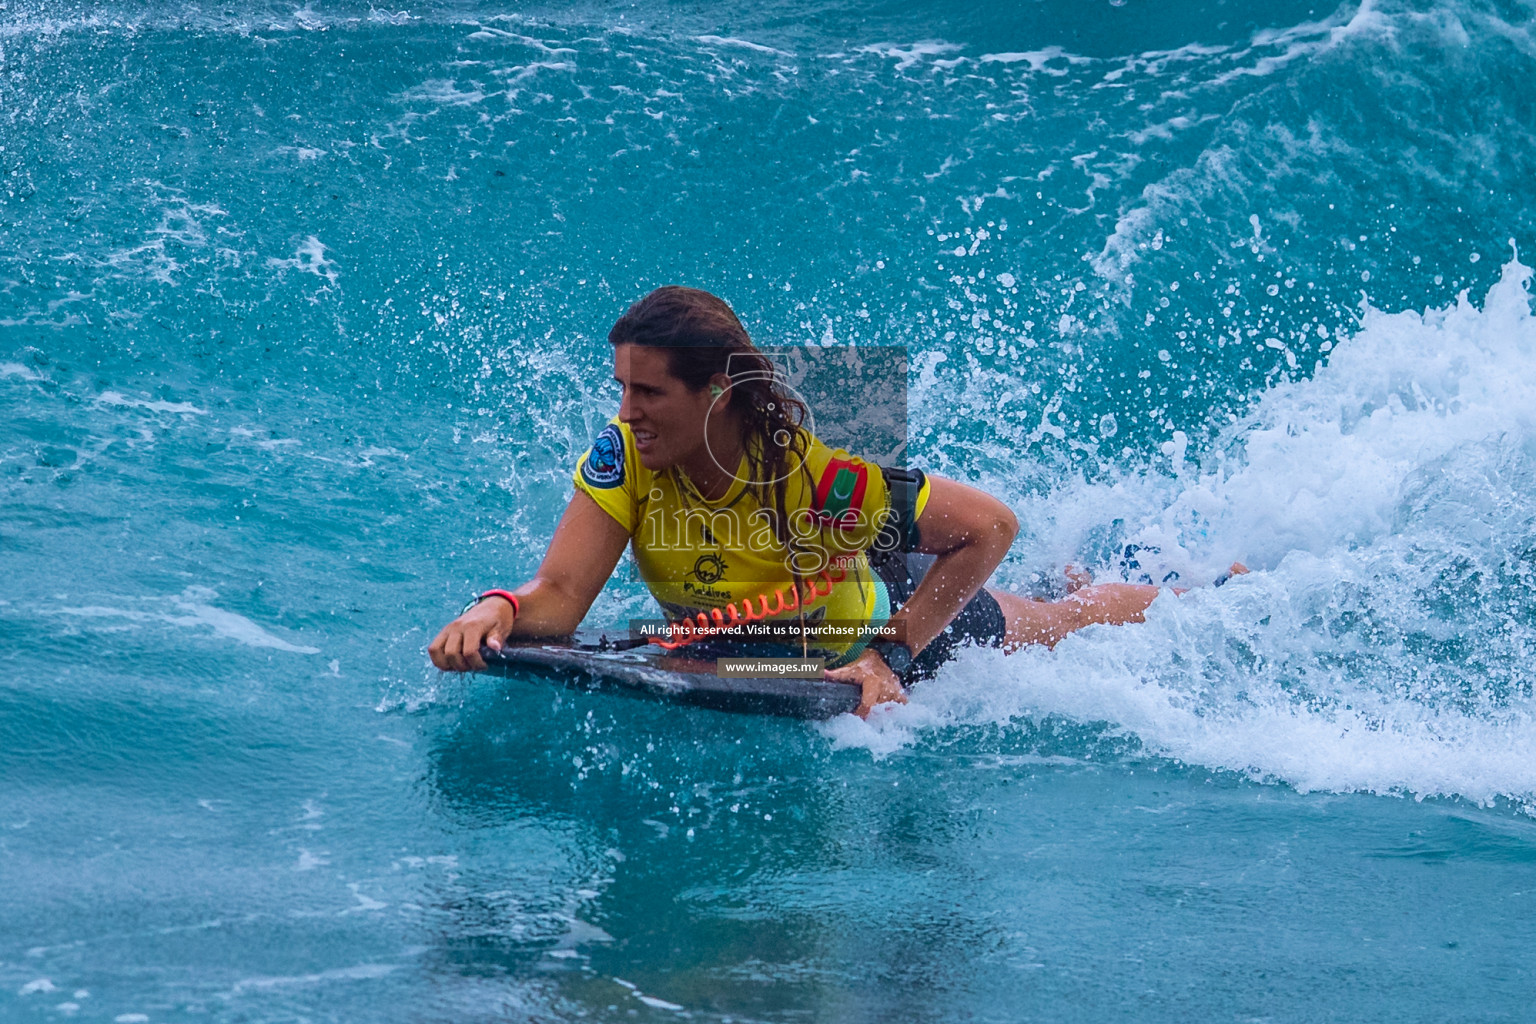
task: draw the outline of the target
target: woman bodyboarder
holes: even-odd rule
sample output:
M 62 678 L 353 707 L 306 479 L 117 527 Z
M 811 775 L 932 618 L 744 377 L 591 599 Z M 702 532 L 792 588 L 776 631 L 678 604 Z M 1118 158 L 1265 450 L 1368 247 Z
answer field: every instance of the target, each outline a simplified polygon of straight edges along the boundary
M 1017 534 L 1017 519 L 1003 503 L 981 490 L 918 471 L 882 468 L 825 445 L 802 426 L 807 409 L 781 385 L 727 303 L 704 291 L 668 285 L 636 302 L 609 331 L 615 377 L 623 391 L 619 411 L 578 463 L 573 494 L 535 577 L 514 591 L 492 591 L 441 630 L 428 649 L 434 665 L 453 672 L 484 669 L 481 646 L 497 649 L 509 637 L 552 637 L 573 633 L 630 545 L 640 574 L 671 624 L 665 647 L 731 644 L 745 621 L 790 626 L 794 649 L 827 659 L 826 678 L 861 686 L 860 716 L 881 702 L 905 702 L 904 681 L 926 677 L 964 641 L 1011 650 L 1034 643 L 1050 645 L 1087 624 L 1139 622 L 1160 588 L 1126 583 L 1082 585 L 1060 601 L 1034 600 L 984 586 Z

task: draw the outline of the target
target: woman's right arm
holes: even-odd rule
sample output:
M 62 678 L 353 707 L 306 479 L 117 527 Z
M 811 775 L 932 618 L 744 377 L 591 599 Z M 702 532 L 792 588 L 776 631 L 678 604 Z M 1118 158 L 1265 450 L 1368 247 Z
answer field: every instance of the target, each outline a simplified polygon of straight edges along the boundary
M 438 668 L 451 671 L 480 671 L 486 667 L 479 650 L 483 645 L 498 650 L 506 637 L 564 636 L 574 632 L 615 568 L 630 538 L 628 532 L 587 494 L 578 490 L 566 508 L 545 556 L 533 579 L 513 591 L 519 602 L 519 612 L 515 616 L 511 603 L 497 596 L 479 602 L 443 628 L 428 649 L 432 661 Z

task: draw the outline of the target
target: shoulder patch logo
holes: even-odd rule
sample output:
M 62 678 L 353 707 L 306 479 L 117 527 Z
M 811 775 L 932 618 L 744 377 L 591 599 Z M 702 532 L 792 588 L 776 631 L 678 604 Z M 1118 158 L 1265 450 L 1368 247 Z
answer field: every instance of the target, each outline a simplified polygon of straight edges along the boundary
M 833 458 L 823 470 L 815 488 L 812 511 L 817 518 L 841 529 L 851 529 L 857 524 L 868 483 L 868 464 Z
M 617 426 L 610 423 L 595 439 L 581 467 L 581 473 L 584 481 L 593 488 L 610 489 L 619 486 L 623 481 L 625 452 L 623 438 Z

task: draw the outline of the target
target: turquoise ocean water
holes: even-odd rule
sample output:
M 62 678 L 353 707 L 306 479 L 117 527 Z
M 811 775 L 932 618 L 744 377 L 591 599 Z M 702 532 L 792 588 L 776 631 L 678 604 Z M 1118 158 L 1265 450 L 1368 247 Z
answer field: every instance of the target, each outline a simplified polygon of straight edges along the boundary
M 1530 1021 L 1536 932 L 1536 337 L 1528 291 L 1536 153 L 1536 9 L 1525 3 L 1122 2 L 629 4 L 43 2 L 0 3 L 0 1020 L 168 1021 Z M 663 282 L 716 290 L 764 344 L 905 345 L 911 354 L 910 459 L 1003 496 L 1024 526 L 999 579 L 1017 589 L 1049 587 L 1067 560 L 1114 578 L 1127 543 L 1160 548 L 1157 570 L 1205 580 L 1236 557 L 1256 570 L 1226 587 L 1158 601 L 1144 626 L 1096 629 L 1012 658 L 972 650 L 890 715 L 818 725 L 720 715 L 430 670 L 423 647 L 472 591 L 525 579 L 550 536 L 575 459 L 616 406 L 604 333 L 628 302 Z M 613 627 L 648 607 L 627 579 L 605 591 L 588 622 Z

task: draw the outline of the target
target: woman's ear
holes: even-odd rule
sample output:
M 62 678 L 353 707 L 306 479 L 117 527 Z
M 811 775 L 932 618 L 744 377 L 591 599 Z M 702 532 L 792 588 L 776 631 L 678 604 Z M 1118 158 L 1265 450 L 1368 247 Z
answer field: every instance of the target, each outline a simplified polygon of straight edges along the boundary
M 710 379 L 709 386 L 711 398 L 717 400 L 728 393 L 732 385 L 731 377 L 722 373 L 714 375 Z

